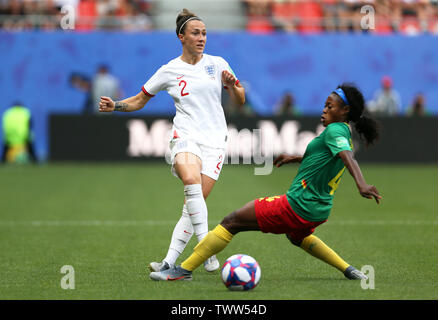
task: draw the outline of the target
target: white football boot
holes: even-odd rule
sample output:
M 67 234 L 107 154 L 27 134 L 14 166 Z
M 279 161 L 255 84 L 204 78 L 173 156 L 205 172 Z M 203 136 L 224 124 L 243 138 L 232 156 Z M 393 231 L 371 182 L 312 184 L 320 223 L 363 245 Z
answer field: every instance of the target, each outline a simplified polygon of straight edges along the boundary
M 170 265 L 166 262 L 164 260 L 161 262 L 151 262 L 148 266 L 149 270 L 152 272 L 158 272 L 166 270 L 170 268 Z
M 219 269 L 220 267 L 220 265 L 218 260 L 215 255 L 213 255 L 204 262 L 204 267 L 207 272 L 213 272 Z

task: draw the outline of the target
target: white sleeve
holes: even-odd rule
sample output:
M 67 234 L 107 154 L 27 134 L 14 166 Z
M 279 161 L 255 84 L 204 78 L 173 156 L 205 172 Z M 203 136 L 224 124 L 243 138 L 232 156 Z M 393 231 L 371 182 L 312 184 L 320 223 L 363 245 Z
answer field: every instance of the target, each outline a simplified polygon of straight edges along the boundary
M 163 68 L 166 66 L 162 66 L 162 67 L 158 69 L 152 77 L 143 85 L 142 90 L 145 94 L 151 97 L 155 96 L 158 92 L 166 89 L 167 78 Z

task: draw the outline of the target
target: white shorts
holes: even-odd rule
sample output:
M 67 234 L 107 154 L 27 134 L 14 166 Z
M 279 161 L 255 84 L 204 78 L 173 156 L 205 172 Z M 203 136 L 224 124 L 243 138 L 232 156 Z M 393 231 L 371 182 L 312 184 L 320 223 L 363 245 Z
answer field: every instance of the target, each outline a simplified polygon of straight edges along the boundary
M 175 138 L 170 141 L 171 160 L 172 166 L 171 171 L 174 176 L 178 177 L 174 168 L 174 162 L 175 156 L 179 153 L 186 152 L 194 154 L 200 158 L 202 163 L 201 173 L 215 180 L 218 180 L 222 167 L 225 155 L 225 149 L 219 148 L 213 148 L 203 145 L 197 143 L 191 140 L 187 140 L 179 138 Z

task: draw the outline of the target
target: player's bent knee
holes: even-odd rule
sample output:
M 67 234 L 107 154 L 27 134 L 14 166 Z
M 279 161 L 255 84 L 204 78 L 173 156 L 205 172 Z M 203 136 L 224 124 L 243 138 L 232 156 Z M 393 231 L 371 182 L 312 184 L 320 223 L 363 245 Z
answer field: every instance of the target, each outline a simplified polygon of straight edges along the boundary
M 236 218 L 236 212 L 234 211 L 223 219 L 220 224 L 231 233 L 234 234 L 238 233 L 240 231 L 238 226 L 238 222 Z
M 301 247 L 302 241 L 303 240 L 297 240 L 293 238 L 288 234 L 286 234 L 286 236 L 290 242 L 294 245 L 298 247 Z
M 235 212 L 232 212 L 232 213 L 223 218 L 223 219 L 220 224 L 225 228 L 232 227 L 235 219 L 234 220 Z
M 188 176 L 186 177 L 182 177 L 181 179 L 183 183 L 185 186 L 188 185 L 201 184 L 201 180 L 199 176 L 199 178 L 194 176 Z

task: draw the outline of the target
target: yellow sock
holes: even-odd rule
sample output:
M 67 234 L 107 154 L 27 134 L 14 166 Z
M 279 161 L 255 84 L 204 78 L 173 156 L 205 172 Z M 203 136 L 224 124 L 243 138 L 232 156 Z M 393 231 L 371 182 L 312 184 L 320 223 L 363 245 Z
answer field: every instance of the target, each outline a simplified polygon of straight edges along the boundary
M 233 235 L 220 224 L 207 234 L 203 240 L 194 248 L 194 251 L 191 256 L 186 259 L 181 265 L 181 267 L 187 270 L 192 271 L 198 267 L 206 260 L 213 255 L 223 250 L 228 244 L 232 240 Z
M 301 246 L 301 248 L 313 256 L 320 259 L 336 268 L 342 272 L 346 270 L 349 264 L 344 261 L 339 255 L 330 248 L 322 241 L 318 237 L 311 235 L 303 239 Z

